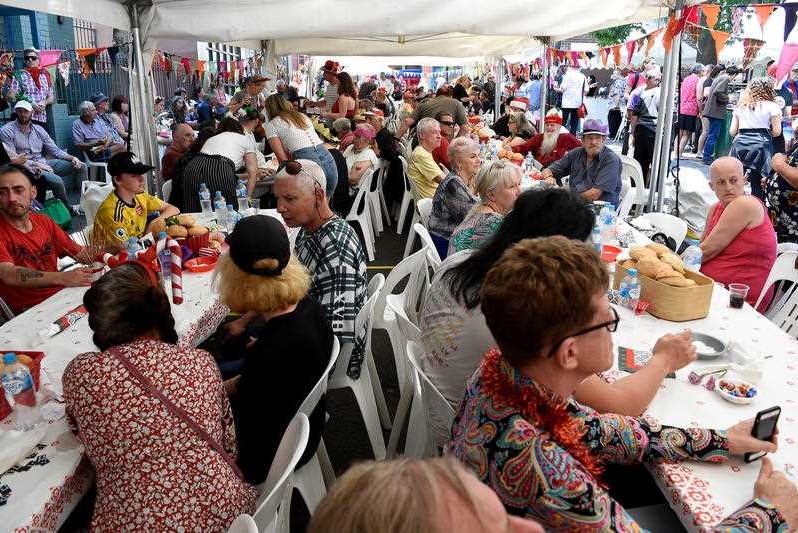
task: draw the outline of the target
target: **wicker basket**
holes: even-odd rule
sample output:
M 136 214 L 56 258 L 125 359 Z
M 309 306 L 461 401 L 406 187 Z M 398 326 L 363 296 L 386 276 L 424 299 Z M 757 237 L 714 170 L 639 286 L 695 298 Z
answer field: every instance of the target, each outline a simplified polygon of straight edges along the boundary
M 664 284 L 637 272 L 641 287 L 641 300 L 649 303 L 648 311 L 651 315 L 666 320 L 678 322 L 700 319 L 708 316 L 714 284 L 713 280 L 696 272 L 686 271 L 684 276 L 693 280 L 698 284 L 692 287 L 675 287 Z M 627 274 L 627 270 L 618 262 L 615 266 L 615 273 L 613 286 L 617 291 L 621 281 Z

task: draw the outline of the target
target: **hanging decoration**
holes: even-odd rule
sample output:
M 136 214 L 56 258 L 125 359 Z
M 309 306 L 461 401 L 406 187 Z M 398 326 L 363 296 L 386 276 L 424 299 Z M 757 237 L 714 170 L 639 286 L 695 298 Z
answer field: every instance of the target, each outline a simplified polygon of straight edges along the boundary
M 107 51 L 112 65 L 117 65 L 117 58 L 119 51 L 120 47 L 115 45 L 108 48 Z
M 732 34 L 737 35 L 742 34 L 742 22 L 745 16 L 746 7 L 737 6 L 733 9 L 732 14 Z
M 58 72 L 62 79 L 65 87 L 69 85 L 70 78 L 69 73 L 71 64 L 72 63 L 68 60 L 58 63 L 57 68 Z
M 794 3 L 787 4 L 782 4 L 779 6 L 785 10 L 785 24 L 784 29 L 783 38 L 785 42 L 795 26 L 798 19 L 798 4 Z
M 646 38 L 646 42 L 645 55 L 649 54 L 650 50 L 653 46 L 655 39 L 664 31 L 662 27 L 649 34 Z
M 611 49 L 613 56 L 614 61 L 616 65 L 621 65 L 621 50 L 620 52 L 621 45 L 618 45 L 611 47 Z
M 751 62 L 755 59 L 761 47 L 764 45 L 765 41 L 760 39 L 750 38 L 743 38 L 744 53 L 744 57 L 742 63 L 743 69 L 746 69 Z
M 669 54 L 673 38 L 677 35 L 678 19 L 672 14 L 669 18 L 663 37 L 663 46 L 668 54 Z
M 709 29 L 714 29 L 716 25 L 719 18 L 721 6 L 719 5 L 705 4 L 701 6 L 704 16 L 706 20 L 706 24 Z
M 629 64 L 631 64 L 633 55 L 634 55 L 635 50 L 636 46 L 636 41 L 629 41 L 625 43 L 627 52 L 627 59 Z
M 599 50 L 599 54 L 601 58 L 602 64 L 605 68 L 607 65 L 607 61 L 609 54 L 609 49 L 607 48 L 602 48 L 600 49 Z
M 39 50 L 39 59 L 40 57 L 39 65 L 41 68 L 45 68 L 57 65 L 58 62 L 64 50 L 56 49 L 51 50 Z
M 83 79 L 88 78 L 89 74 L 94 73 L 97 56 L 106 48 L 84 48 L 75 50 L 80 62 L 80 69 Z
M 774 11 L 776 6 L 772 5 L 754 5 L 753 8 L 755 9 L 758 20 L 763 30 L 766 23 Z
M 710 30 L 710 34 L 715 44 L 716 56 L 719 57 L 722 49 L 725 47 L 731 34 L 717 30 Z
M 784 79 L 789 73 L 793 64 L 798 60 L 798 43 L 785 43 L 782 48 L 776 67 L 775 77 L 778 81 Z

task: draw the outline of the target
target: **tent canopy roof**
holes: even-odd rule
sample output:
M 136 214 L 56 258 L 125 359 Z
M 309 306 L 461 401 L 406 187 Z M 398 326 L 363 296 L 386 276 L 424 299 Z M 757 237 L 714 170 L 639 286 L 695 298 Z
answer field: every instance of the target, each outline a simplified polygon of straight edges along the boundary
M 490 0 L 449 0 L 445 2 L 431 2 L 427 0 L 406 0 L 398 3 L 367 0 L 84 0 L 2 0 L 5 5 L 79 18 L 87 18 L 95 22 L 125 30 L 131 29 L 128 6 L 135 5 L 139 8 L 142 36 L 145 41 L 161 38 L 224 42 L 252 39 L 278 40 L 277 53 L 292 52 L 361 55 L 450 55 L 454 57 L 495 55 L 530 45 L 532 39 L 545 37 L 555 41 L 594 30 L 631 22 L 650 20 L 667 15 L 668 4 L 678 0 L 570 0 L 564 3 L 547 0 L 517 0 L 511 4 Z M 703 0 L 686 0 L 687 4 L 699 3 Z

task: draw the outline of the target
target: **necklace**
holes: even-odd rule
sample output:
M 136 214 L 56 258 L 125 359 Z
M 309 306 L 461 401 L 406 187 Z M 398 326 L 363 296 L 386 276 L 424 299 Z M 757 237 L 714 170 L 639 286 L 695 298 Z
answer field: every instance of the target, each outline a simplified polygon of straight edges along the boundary
M 555 404 L 542 397 L 533 387 L 515 387 L 512 381 L 512 375 L 501 369 L 502 361 L 501 354 L 497 348 L 493 348 L 485 354 L 481 370 L 483 389 L 496 407 L 505 406 L 518 411 L 529 423 L 545 432 L 550 433 L 553 439 L 573 457 L 582 464 L 595 479 L 599 481 L 604 468 L 583 440 L 587 428 L 582 421 L 569 412 L 566 401 Z

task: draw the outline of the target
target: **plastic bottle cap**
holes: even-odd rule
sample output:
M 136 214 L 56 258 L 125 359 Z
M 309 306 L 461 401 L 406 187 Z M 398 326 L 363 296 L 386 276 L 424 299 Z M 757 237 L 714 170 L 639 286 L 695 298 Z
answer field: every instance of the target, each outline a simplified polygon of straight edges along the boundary
M 17 357 L 15 353 L 13 352 L 9 352 L 3 355 L 3 362 L 5 365 L 9 365 L 13 364 L 17 362 Z
M 635 276 L 637 276 L 638 273 L 636 268 L 629 268 L 627 271 L 628 275 Z
M 221 197 L 221 191 L 216 191 L 215 193 L 215 197 Z
M 165 231 L 161 231 L 160 233 L 159 231 L 159 239 L 162 239 L 167 237 L 167 233 Z

